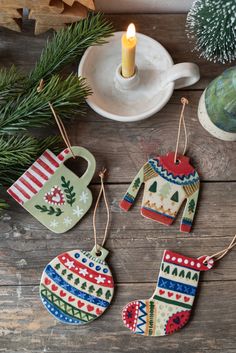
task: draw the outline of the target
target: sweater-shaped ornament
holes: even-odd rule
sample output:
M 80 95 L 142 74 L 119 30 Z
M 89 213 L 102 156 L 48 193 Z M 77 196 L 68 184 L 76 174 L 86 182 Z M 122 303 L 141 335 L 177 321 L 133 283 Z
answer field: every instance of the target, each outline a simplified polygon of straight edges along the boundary
M 64 165 L 64 162 L 73 156 L 70 150 L 66 149 L 57 156 L 53 154 L 50 150 L 46 150 L 29 168 L 7 191 L 11 196 L 39 221 L 50 230 L 56 233 L 63 233 L 70 229 L 83 217 L 90 207 L 92 203 L 92 196 L 91 191 L 87 187 L 94 175 L 96 164 L 94 156 L 86 149 L 82 147 L 75 146 L 70 148 L 75 155 L 85 159 L 88 163 L 87 170 L 80 178 Z
M 101 316 L 109 305 L 112 299 L 114 290 L 114 284 L 112 274 L 108 266 L 105 261 L 108 251 L 102 247 L 99 247 L 99 257 L 97 255 L 95 246 L 92 251 L 76 250 L 68 251 L 57 256 L 46 266 L 43 272 L 40 284 L 40 295 L 43 303 L 48 312 L 61 322 L 67 324 L 82 325 L 90 322 Z
M 144 191 L 141 209 L 141 214 L 145 217 L 166 225 L 171 225 L 175 219 L 180 208 L 183 202 L 187 199 L 181 222 L 180 230 L 183 232 L 190 232 L 192 226 L 198 198 L 200 182 L 198 173 L 189 162 L 189 158 L 182 155 L 178 156 L 177 162 L 174 164 L 174 152 L 170 152 L 166 155 L 160 156 L 148 160 L 135 177 L 119 205 L 123 210 L 128 211 L 134 202 L 142 183 L 144 183 Z

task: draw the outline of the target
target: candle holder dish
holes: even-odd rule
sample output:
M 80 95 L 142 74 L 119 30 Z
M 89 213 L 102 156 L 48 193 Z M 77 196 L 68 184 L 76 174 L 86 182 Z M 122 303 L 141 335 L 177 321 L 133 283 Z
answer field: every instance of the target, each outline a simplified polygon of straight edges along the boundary
M 78 70 L 78 75 L 86 78 L 89 85 L 94 93 L 87 98 L 87 102 L 92 109 L 100 115 L 110 119 L 125 122 L 131 122 L 141 120 L 149 117 L 160 110 L 169 100 L 175 88 L 182 88 L 196 83 L 200 79 L 199 69 L 197 65 L 193 63 L 182 63 L 174 65 L 172 58 L 165 48 L 157 41 L 143 34 L 137 33 L 136 64 L 135 75 L 129 78 L 124 78 L 121 74 L 121 38 L 124 32 L 115 32 L 113 37 L 110 38 L 109 42 L 101 46 L 92 46 L 86 50 L 80 62 Z

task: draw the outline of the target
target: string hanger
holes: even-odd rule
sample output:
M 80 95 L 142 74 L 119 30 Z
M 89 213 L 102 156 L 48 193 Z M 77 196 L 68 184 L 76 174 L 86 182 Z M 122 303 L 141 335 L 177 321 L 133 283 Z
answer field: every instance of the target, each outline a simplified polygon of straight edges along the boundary
M 106 208 L 107 218 L 104 234 L 103 240 L 101 244 L 102 248 L 103 247 L 107 238 L 108 231 L 110 220 L 110 211 L 106 195 L 105 191 L 104 182 L 104 178 L 106 171 L 106 170 L 104 167 L 101 172 L 99 174 L 101 185 L 100 189 L 95 206 L 93 216 L 93 225 L 94 235 L 95 247 L 96 253 L 99 253 L 99 246 L 97 242 L 97 238 L 96 219 L 96 215 L 98 207 L 99 202 L 103 194 L 103 196 Z
M 187 98 L 183 97 L 181 99 L 182 107 L 180 115 L 179 122 L 177 138 L 175 151 L 174 160 L 175 165 L 177 162 L 178 149 L 179 147 L 180 138 L 181 128 L 183 124 L 185 139 L 184 144 L 184 149 L 182 155 L 185 155 L 187 149 L 188 139 L 187 132 L 184 115 L 185 106 L 189 104 L 189 102 Z
M 76 157 L 72 149 L 71 143 L 64 125 L 62 120 L 58 114 L 56 113 L 54 108 L 50 101 L 48 103 L 50 108 L 56 122 L 63 140 L 64 140 L 65 143 L 67 147 L 70 151 L 74 159 L 76 159 Z M 41 79 L 37 88 L 37 92 L 39 93 L 43 90 L 44 86 L 44 81 L 45 80 Z
M 236 245 L 236 234 L 235 234 L 230 244 L 224 249 L 218 252 L 217 252 L 210 256 L 208 256 L 208 260 L 211 259 L 215 260 L 213 261 L 215 262 L 221 259 L 226 255 L 227 255 L 230 250 Z

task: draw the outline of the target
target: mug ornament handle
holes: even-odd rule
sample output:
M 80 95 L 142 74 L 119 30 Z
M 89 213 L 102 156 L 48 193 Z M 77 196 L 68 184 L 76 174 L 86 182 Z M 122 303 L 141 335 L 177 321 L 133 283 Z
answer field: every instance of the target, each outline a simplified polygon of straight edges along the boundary
M 87 161 L 88 165 L 86 170 L 84 174 L 79 178 L 81 183 L 85 186 L 87 186 L 90 182 L 95 172 L 96 166 L 96 162 L 94 156 L 86 149 L 82 147 L 76 146 L 72 146 L 71 148 L 73 152 L 76 157 L 81 157 Z M 60 161 L 65 161 L 73 157 L 71 151 L 67 148 L 61 152 L 57 157 Z
M 174 88 L 177 89 L 189 86 L 194 84 L 200 79 L 200 75 L 199 68 L 196 64 L 192 63 L 184 62 L 186 63 L 181 63 L 173 65 L 171 68 L 166 71 L 165 72 L 162 77 L 163 78 L 162 85 L 160 85 L 164 88 L 168 83 L 173 82 L 174 82 L 175 86 Z

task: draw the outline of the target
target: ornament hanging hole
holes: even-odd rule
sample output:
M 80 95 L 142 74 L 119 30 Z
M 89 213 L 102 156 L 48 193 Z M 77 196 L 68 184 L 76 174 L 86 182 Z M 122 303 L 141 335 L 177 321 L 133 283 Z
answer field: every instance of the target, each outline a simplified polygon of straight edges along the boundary
M 178 158 L 175 162 L 175 165 L 179 165 L 180 164 L 180 160 Z
M 102 255 L 102 251 L 101 250 L 97 250 L 95 254 L 96 254 L 97 257 L 100 257 Z

